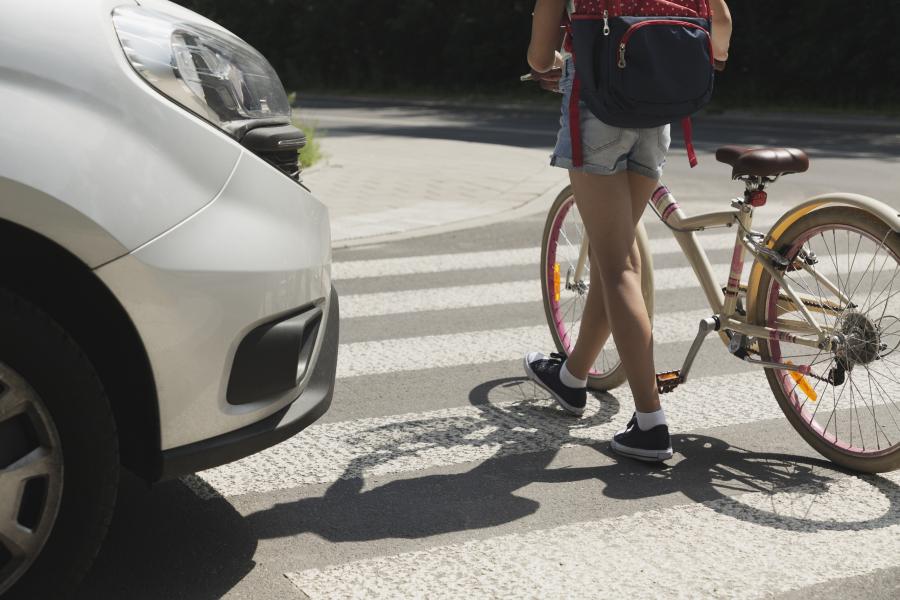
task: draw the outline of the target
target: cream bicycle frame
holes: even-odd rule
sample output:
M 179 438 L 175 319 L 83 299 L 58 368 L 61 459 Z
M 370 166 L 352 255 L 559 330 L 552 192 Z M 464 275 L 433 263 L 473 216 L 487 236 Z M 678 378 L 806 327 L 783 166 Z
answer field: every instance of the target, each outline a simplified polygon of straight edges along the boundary
M 810 347 L 819 350 L 829 351 L 835 341 L 831 331 L 823 329 L 811 313 L 816 312 L 838 316 L 851 301 L 830 280 L 804 261 L 795 261 L 793 267 L 805 270 L 823 287 L 835 294 L 843 306 L 827 302 L 823 303 L 798 293 L 792 288 L 772 262 L 777 254 L 747 236 L 752 231 L 753 207 L 742 198 L 732 200 L 732 210 L 704 213 L 688 217 L 665 186 L 660 186 L 652 196 L 650 204 L 677 241 L 696 276 L 714 316 L 720 323 L 720 336 L 724 343 L 728 343 L 727 330 L 753 338 L 773 339 Z M 781 313 L 798 311 L 803 319 L 778 321 L 778 328 L 749 325 L 746 317 L 737 312 L 738 300 L 742 291 L 746 295 L 757 292 L 740 281 L 747 254 L 774 278 L 781 288 L 779 307 Z M 736 226 L 737 230 L 729 277 L 724 289 L 717 283 L 707 256 L 694 233 L 710 228 Z M 575 281 L 583 279 L 589 253 L 589 242 L 586 236 L 582 242 L 575 272 Z

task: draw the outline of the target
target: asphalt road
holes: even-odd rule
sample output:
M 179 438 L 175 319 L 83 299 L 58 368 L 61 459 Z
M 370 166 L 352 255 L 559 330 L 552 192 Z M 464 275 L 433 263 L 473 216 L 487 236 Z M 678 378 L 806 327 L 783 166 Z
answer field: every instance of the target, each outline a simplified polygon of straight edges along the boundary
M 815 454 L 782 418 L 761 372 L 733 358 L 712 338 L 699 353 L 692 381 L 667 399 L 677 455 L 665 469 L 617 459 L 608 449 L 609 433 L 629 419 L 632 408 L 628 388 L 595 397 L 582 421 L 566 417 L 523 377 L 519 355 L 531 349 L 551 350 L 539 296 L 536 262 L 505 256 L 503 251 L 538 247 L 544 218 L 538 216 L 440 235 L 335 252 L 335 278 L 342 300 L 341 362 L 333 407 L 319 423 L 277 448 L 187 481 L 169 482 L 149 490 L 127 476 L 109 539 L 78 597 L 83 598 L 175 599 L 250 598 L 461 596 L 552 597 L 666 596 L 896 598 L 900 592 L 900 477 L 859 477 L 842 472 Z M 805 176 L 810 183 L 783 182 L 787 193 L 774 197 L 758 224 L 761 229 L 800 195 L 840 182 L 900 207 L 900 134 L 842 125 L 756 127 L 700 123 L 697 138 L 750 144 L 772 139 L 807 148 L 831 168 Z M 553 129 L 541 115 L 495 117 L 483 112 L 394 107 L 313 105 L 305 104 L 331 136 L 367 129 L 386 135 L 427 135 L 543 147 Z M 679 283 L 657 296 L 658 370 L 679 367 L 705 306 L 700 290 Z M 702 178 L 679 170 L 671 175 L 698 207 L 718 201 L 717 192 L 735 189 L 711 163 Z M 648 221 L 649 236 L 661 247 L 654 266 L 661 275 L 685 265 L 682 256 L 665 247 L 666 231 Z M 705 235 L 712 264 L 728 264 L 727 239 L 715 232 Z M 401 114 L 392 124 L 384 113 Z

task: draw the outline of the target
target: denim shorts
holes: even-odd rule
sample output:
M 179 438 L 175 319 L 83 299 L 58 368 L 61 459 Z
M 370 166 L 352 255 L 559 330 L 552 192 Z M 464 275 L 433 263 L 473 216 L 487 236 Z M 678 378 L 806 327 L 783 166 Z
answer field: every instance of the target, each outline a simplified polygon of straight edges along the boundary
M 605 124 L 593 115 L 584 102 L 580 102 L 580 122 L 583 150 L 583 166 L 578 168 L 573 166 L 569 115 L 569 106 L 574 76 L 574 66 L 570 57 L 565 61 L 560 86 L 563 95 L 559 133 L 551 161 L 553 166 L 601 175 L 613 175 L 627 170 L 657 180 L 661 177 L 671 139 L 669 125 L 644 129 L 615 127 Z

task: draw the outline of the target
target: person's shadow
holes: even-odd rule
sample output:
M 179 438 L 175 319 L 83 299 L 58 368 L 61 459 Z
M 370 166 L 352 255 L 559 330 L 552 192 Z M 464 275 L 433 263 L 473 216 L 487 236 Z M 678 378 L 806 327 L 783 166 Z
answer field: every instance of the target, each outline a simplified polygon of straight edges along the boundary
M 470 394 L 470 402 L 481 414 L 465 418 L 450 417 L 386 425 L 364 432 L 364 443 L 372 451 L 348 464 L 343 475 L 321 495 L 279 504 L 246 517 L 252 529 L 261 539 L 312 533 L 334 542 L 366 541 L 387 538 L 420 538 L 445 533 L 494 527 L 534 514 L 541 504 L 515 492 L 535 482 L 556 483 L 599 480 L 605 495 L 612 498 L 637 499 L 679 492 L 697 502 L 707 502 L 712 509 L 742 519 L 788 529 L 836 529 L 886 526 L 900 521 L 900 489 L 882 477 L 865 479 L 890 501 L 890 510 L 876 518 L 865 517 L 852 524 L 779 513 L 778 507 L 758 509 L 741 502 L 740 495 L 751 491 L 775 496 L 784 491 L 799 490 L 810 504 L 843 474 L 826 460 L 796 456 L 763 454 L 732 447 L 717 438 L 697 435 L 678 435 L 672 440 L 681 459 L 672 467 L 660 467 L 613 457 L 607 441 L 587 444 L 598 452 L 615 458 L 598 467 L 550 468 L 561 445 L 587 445 L 578 432 L 607 423 L 619 413 L 619 403 L 612 394 L 601 394 L 598 408 L 579 421 L 566 416 L 528 382 L 515 377 L 478 385 Z M 432 453 L 442 449 L 462 466 L 468 453 L 479 463 L 473 468 L 450 473 L 428 473 Z M 378 473 L 399 472 L 400 478 L 378 485 Z M 416 471 L 413 477 L 403 477 L 402 471 Z M 491 457 L 484 459 L 484 449 L 490 449 Z M 391 464 L 405 468 L 380 469 Z

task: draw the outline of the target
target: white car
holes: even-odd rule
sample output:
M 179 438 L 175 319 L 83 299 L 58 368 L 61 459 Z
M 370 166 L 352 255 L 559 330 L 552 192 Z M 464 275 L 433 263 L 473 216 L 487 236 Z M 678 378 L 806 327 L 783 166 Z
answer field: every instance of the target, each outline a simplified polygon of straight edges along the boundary
M 223 464 L 279 442 L 304 428 L 327 410 L 333 392 L 338 346 L 338 304 L 330 276 L 331 251 L 328 211 L 300 183 L 296 152 L 305 139 L 291 124 L 289 103 L 281 82 L 266 60 L 243 41 L 201 16 L 163 0 L 0 0 L 0 115 L 0 376 L 0 594 L 49 599 L 70 590 L 91 565 L 114 508 L 120 464 L 152 482 Z

